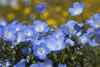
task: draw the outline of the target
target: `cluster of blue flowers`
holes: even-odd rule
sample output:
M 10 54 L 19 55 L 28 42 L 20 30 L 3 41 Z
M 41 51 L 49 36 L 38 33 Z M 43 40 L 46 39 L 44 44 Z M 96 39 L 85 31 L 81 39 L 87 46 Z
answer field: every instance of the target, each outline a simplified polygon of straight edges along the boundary
M 28 54 L 33 52 L 34 56 L 39 59 L 41 60 L 45 60 L 45 62 L 39 62 L 36 64 L 31 64 L 30 67 L 53 67 L 53 64 L 51 60 L 49 59 L 48 59 L 47 55 L 51 53 L 57 54 L 58 53 L 66 48 L 66 45 L 73 46 L 78 44 L 80 45 L 84 45 L 89 44 L 89 45 L 94 47 L 95 46 L 99 46 L 100 44 L 100 14 L 95 14 L 93 17 L 86 21 L 88 22 L 84 23 L 78 23 L 78 21 L 70 20 L 65 23 L 60 26 L 62 27 L 56 30 L 55 28 L 50 28 L 47 23 L 39 20 L 35 20 L 33 21 L 33 25 L 24 25 L 20 23 L 16 20 L 9 24 L 8 24 L 6 20 L 0 20 L 0 37 L 1 41 L 3 40 L 8 41 L 10 42 L 9 47 L 10 45 L 12 49 L 13 48 L 18 45 L 22 45 L 19 43 L 26 43 L 27 45 L 27 47 L 23 48 L 22 51 L 23 54 Z M 72 16 L 80 15 L 82 12 L 84 8 L 84 3 L 75 2 L 73 5 L 74 8 L 69 8 L 69 12 L 71 13 L 71 17 Z M 46 9 L 46 5 L 42 3 L 40 3 L 40 4 L 36 6 L 36 8 L 40 13 L 44 13 Z M 19 61 L 14 67 L 26 67 L 25 62 L 28 62 L 28 59 L 23 59 Z M 84 29 L 85 25 L 89 25 L 88 24 L 92 27 L 87 30 L 86 32 Z M 64 64 L 60 64 L 59 62 L 58 67 L 65 67 L 68 65 Z M 8 67 L 12 65 L 10 62 L 6 62 L 6 67 Z M 29 47 L 28 43 L 31 43 L 31 47 Z M 73 39 L 74 35 L 77 38 Z M 77 42 L 77 43 L 75 42 L 76 40 Z M 2 64 L 0 65 L 1 67 L 2 65 Z M 94 36 L 95 34 L 95 38 Z

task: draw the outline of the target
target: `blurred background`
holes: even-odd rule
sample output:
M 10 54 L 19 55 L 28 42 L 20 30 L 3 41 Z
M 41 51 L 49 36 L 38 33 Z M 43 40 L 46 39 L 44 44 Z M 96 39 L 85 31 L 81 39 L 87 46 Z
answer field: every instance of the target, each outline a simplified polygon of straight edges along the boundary
M 32 24 L 33 22 L 33 20 L 39 20 L 39 19 L 43 21 L 46 21 L 49 25 L 53 25 L 60 26 L 60 24 L 64 23 L 68 20 L 70 19 L 74 19 L 80 22 L 82 22 L 82 20 L 81 16 L 77 16 L 73 17 L 70 16 L 70 13 L 68 13 L 68 8 L 71 8 L 73 3 L 73 1 L 71 0 L 0 0 L 0 19 L 5 19 L 9 22 L 12 22 L 14 20 L 20 20 L 18 21 L 24 24 Z M 76 2 L 84 2 L 85 4 L 85 8 L 82 14 L 83 14 L 84 19 L 86 20 L 93 16 L 96 13 L 100 13 L 100 0 L 73 0 Z M 47 9 L 45 13 L 44 14 L 40 14 L 35 8 L 35 6 L 39 4 L 41 2 L 42 2 L 46 3 L 47 7 Z

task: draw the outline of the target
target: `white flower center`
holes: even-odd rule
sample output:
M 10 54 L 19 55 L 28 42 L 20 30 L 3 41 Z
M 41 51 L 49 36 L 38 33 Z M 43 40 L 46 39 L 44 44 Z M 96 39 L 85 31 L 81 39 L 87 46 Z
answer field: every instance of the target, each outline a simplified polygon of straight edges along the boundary
M 55 43 L 59 46 L 58 47 L 59 50 L 62 46 L 62 40 L 61 42 L 60 40 Z
M 38 54 L 41 55 L 45 53 L 45 50 L 43 48 L 39 48 L 38 50 Z
M 76 16 L 77 14 L 81 14 L 82 10 L 82 8 L 76 8 L 75 11 Z
M 38 24 L 35 28 L 36 31 L 38 32 L 42 32 L 44 30 L 44 26 L 40 24 Z
M 31 34 L 31 33 L 27 31 L 23 33 L 27 36 L 30 36 Z
M 83 43 L 87 41 L 87 38 L 84 38 L 81 40 Z
M 11 36 L 11 32 L 6 32 L 4 33 L 5 37 L 10 38 Z

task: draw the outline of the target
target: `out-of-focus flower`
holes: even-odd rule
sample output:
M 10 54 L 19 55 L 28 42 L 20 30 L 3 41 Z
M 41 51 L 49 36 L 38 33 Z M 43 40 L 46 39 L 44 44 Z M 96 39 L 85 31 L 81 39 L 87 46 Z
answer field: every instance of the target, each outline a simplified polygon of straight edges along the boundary
M 68 10 L 71 14 L 71 16 L 73 16 L 80 15 L 82 12 L 84 8 L 84 3 L 82 2 L 83 3 L 75 2 L 74 1 L 73 8 L 69 8 Z
M 29 15 L 31 12 L 31 8 L 28 7 L 24 9 L 24 15 Z
M 11 20 L 15 18 L 15 14 L 13 13 L 9 13 L 7 17 L 8 20 Z
M 17 6 L 19 2 L 18 0 L 10 0 L 9 5 L 12 7 Z
M 88 20 L 87 19 L 87 23 L 85 24 L 90 24 L 91 26 L 95 28 L 99 28 L 100 26 L 100 14 L 98 13 L 96 14 Z
M 58 67 L 66 67 L 66 64 L 58 64 Z
M 0 25 L 5 26 L 9 23 L 4 19 L 3 19 L 1 20 L 0 21 Z
M 61 12 L 62 10 L 60 6 L 56 6 L 56 8 L 55 8 L 57 12 Z
M 39 13 L 42 14 L 46 11 L 46 4 L 45 3 L 41 3 L 37 5 L 36 8 Z
M 12 7 L 15 11 L 21 10 L 20 9 L 20 5 L 16 5 Z
M 49 25 L 56 25 L 57 27 L 57 23 L 56 20 L 52 19 L 48 19 L 47 22 Z

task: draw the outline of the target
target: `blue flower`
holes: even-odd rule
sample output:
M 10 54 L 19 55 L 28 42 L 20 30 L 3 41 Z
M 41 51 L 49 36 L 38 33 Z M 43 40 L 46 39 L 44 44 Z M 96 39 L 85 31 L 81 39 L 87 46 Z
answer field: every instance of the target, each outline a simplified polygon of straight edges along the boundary
M 46 4 L 45 3 L 41 3 L 36 6 L 37 11 L 41 14 L 45 12 L 46 10 Z
M 67 10 L 71 13 L 71 17 L 72 16 L 80 15 L 82 12 L 84 8 L 84 3 L 82 2 L 83 3 L 76 2 L 73 4 L 73 8 L 69 8 L 69 10 Z
M 24 26 L 20 23 L 17 24 L 12 27 L 18 32 L 19 31 L 23 31 L 24 30 Z
M 57 49 L 54 50 L 61 50 L 65 48 L 64 37 L 59 37 L 56 41 Z
M 98 43 L 98 40 L 97 43 L 95 39 L 91 40 L 88 41 L 90 46 L 94 47 L 99 46 L 100 46 Z
M 26 67 L 25 64 L 25 59 L 23 59 L 20 61 L 15 65 L 13 66 L 16 67 Z
M 66 67 L 66 64 L 58 64 L 58 67 Z
M 32 41 L 32 45 L 34 46 L 35 45 L 40 45 L 41 43 L 45 43 L 45 39 L 43 38 L 39 40 L 38 39 L 34 41 Z
M 77 24 L 79 23 L 73 20 L 69 20 L 66 24 L 62 24 L 61 27 L 64 31 L 66 33 L 72 35 L 76 35 L 80 30 L 80 26 Z
M 85 24 L 90 24 L 91 26 L 95 28 L 99 28 L 100 26 L 100 14 L 96 14 L 88 20 L 87 19 L 87 23 Z
M 83 35 L 78 38 L 78 39 L 79 44 L 86 45 L 84 44 L 88 43 L 89 39 L 90 41 L 90 36 L 88 34 L 84 33 Z
M 34 27 L 30 25 L 28 26 L 24 26 L 24 33 L 26 41 L 30 41 L 34 35 L 34 29 L 31 28 Z
M 53 36 L 57 38 L 62 37 L 64 37 L 64 30 L 60 28 L 61 29 L 59 29 L 55 32 L 53 32 Z
M 5 26 L 3 29 L 3 38 L 4 40 L 11 41 L 15 39 L 16 37 L 15 33 L 16 35 L 16 31 L 12 28 L 11 28 L 10 24 L 9 26 Z
M 45 46 L 42 42 L 41 45 L 35 45 L 33 49 L 34 51 L 34 55 L 40 59 L 45 59 L 46 57 L 46 56 L 50 51 L 46 46 L 46 44 Z
M 46 40 L 46 45 L 49 49 L 51 51 L 56 51 L 56 50 L 58 47 L 56 43 L 56 38 L 53 36 L 49 36 Z
M 12 46 L 17 45 L 22 42 L 25 42 L 25 36 L 23 32 L 17 32 L 16 34 L 16 38 L 15 39 L 11 41 L 12 45 Z
M 48 24 L 39 20 L 35 20 L 34 23 L 34 30 L 37 32 L 48 32 L 48 28 L 49 30 L 48 25 Z
M 6 20 L 4 19 L 2 20 L 0 20 L 0 25 L 5 26 L 8 24 Z

